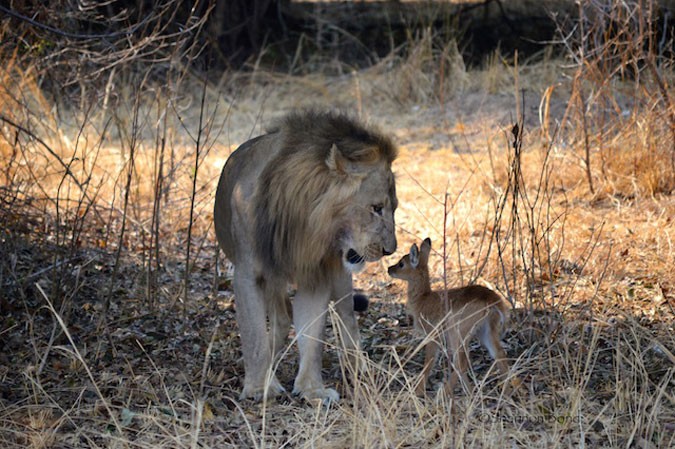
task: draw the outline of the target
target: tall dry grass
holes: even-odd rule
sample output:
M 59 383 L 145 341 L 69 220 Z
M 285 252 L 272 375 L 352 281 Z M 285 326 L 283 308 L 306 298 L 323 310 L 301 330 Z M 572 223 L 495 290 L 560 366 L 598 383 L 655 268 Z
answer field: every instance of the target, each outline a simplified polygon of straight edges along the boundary
M 629 197 L 672 193 L 675 186 L 675 110 L 671 98 L 673 54 L 673 38 L 667 24 L 667 13 L 662 24 L 658 2 L 653 1 L 616 4 L 602 0 L 579 3 L 579 16 L 572 29 L 561 24 L 561 43 L 565 48 L 571 64 L 571 93 L 566 111 L 559 125 L 572 145 L 581 150 L 579 154 L 583 161 L 588 188 L 591 193 Z M 543 125 L 547 134 L 551 129 L 551 123 L 545 119 Z M 554 87 L 551 87 L 542 101 L 546 102 Z

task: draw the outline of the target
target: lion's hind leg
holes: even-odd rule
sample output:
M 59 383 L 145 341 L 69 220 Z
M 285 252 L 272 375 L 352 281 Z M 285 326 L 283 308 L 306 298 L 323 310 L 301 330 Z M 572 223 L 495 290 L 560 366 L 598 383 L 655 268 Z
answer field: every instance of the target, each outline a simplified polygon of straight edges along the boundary
M 292 318 L 292 305 L 289 297 L 286 291 L 286 282 L 281 282 L 272 289 L 268 288 L 265 294 L 268 299 L 268 311 L 269 329 L 270 345 L 274 357 L 280 356 L 282 351 L 285 347 L 291 324 Z
M 360 368 L 360 335 L 358 325 L 354 311 L 356 302 L 354 298 L 351 273 L 345 271 L 338 274 L 333 278 L 331 296 L 338 316 L 337 321 L 334 326 L 337 330 L 338 342 L 341 348 L 345 350 L 340 352 L 347 355 L 342 360 L 349 374 L 354 378 L 358 377 L 358 372 Z M 367 308 L 367 298 L 358 301 L 365 301 Z

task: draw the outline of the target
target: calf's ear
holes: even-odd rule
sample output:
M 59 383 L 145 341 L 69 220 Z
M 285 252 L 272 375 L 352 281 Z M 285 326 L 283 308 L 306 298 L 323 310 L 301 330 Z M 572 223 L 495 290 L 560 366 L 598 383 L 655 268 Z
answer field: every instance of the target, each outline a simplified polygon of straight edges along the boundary
M 428 261 L 429 256 L 431 248 L 431 242 L 430 238 L 427 237 L 421 244 L 420 249 L 420 259 L 423 263 L 427 263 Z
M 419 252 L 418 248 L 416 244 L 413 244 L 411 247 L 409 256 L 410 258 L 410 263 L 413 268 L 417 267 L 419 263 Z

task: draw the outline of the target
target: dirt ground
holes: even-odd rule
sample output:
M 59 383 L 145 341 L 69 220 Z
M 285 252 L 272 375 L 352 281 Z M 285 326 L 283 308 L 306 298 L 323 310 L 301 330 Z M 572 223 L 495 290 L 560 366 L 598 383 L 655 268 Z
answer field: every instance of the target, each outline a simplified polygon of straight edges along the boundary
M 582 154 L 569 134 L 549 135 L 566 116 L 571 95 L 562 61 L 553 60 L 519 69 L 498 64 L 482 70 L 457 72 L 456 85 L 440 94 L 419 81 L 412 86 L 405 74 L 378 68 L 337 77 L 288 77 L 259 72 L 207 88 L 208 131 L 198 171 L 192 169 L 194 146 L 188 133 L 199 125 L 201 86 L 196 81 L 183 89 L 178 103 L 180 119 L 191 126 L 170 128 L 175 170 L 170 192 L 163 200 L 160 259 L 151 296 L 148 282 L 152 201 L 153 125 L 142 129 L 147 135 L 138 157 L 126 237 L 118 242 L 128 150 L 122 135 L 106 139 L 96 164 L 104 186 L 96 200 L 104 216 L 103 221 L 90 212 L 77 239 L 65 228 L 78 217 L 75 206 L 63 206 L 61 218 L 42 214 L 49 207 L 16 202 L 20 214 L 3 208 L 2 250 L 7 259 L 2 280 L 0 340 L 0 444 L 4 447 L 356 447 L 580 447 L 672 447 L 675 441 L 675 344 L 673 324 L 675 319 L 675 199 L 671 193 L 640 194 L 628 192 L 595 168 L 595 193 L 590 193 Z M 324 370 L 326 382 L 340 390 L 344 401 L 327 408 L 287 395 L 267 405 L 238 400 L 243 372 L 228 265 L 220 254 L 217 273 L 211 209 L 217 177 L 229 154 L 242 142 L 261 133 L 272 120 L 296 107 L 336 107 L 351 111 L 393 136 L 401 151 L 394 165 L 400 206 L 396 213 L 399 250 L 355 277 L 355 286 L 371 297 L 370 309 L 358 316 L 369 367 L 361 378 L 344 383 L 332 332 L 328 333 Z M 432 275 L 435 286 L 487 282 L 514 302 L 511 322 L 502 339 L 516 375 L 525 382 L 521 392 L 512 397 L 502 396 L 499 384 L 490 380 L 488 355 L 474 344 L 473 372 L 479 388 L 451 399 L 430 391 L 427 399 L 414 396 L 411 386 L 421 367 L 420 342 L 405 311 L 405 286 L 387 276 L 385 269 L 425 236 L 433 240 Z M 522 191 L 521 233 L 509 234 L 510 207 L 501 222 L 494 219 L 501 199 L 509 197 L 509 173 L 513 156 L 513 125 L 523 118 Z M 291 345 L 276 374 L 290 391 L 298 362 L 295 346 Z M 191 233 L 189 295 L 184 295 L 187 234 Z M 193 228 L 188 232 L 190 186 L 196 173 Z M 76 128 L 63 125 L 61 143 L 75 140 Z M 548 86 L 557 86 L 543 115 Z M 43 177 L 46 192 L 58 184 Z M 432 383 L 442 381 L 442 363 Z M 499 228 L 504 240 L 493 242 Z

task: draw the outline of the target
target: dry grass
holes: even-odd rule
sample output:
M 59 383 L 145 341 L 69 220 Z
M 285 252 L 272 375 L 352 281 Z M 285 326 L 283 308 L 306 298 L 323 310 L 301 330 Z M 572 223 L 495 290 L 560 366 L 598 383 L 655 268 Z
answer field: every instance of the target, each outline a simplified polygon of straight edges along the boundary
M 669 105 L 655 83 L 663 82 L 670 96 L 671 65 L 658 60 L 659 79 L 645 68 L 642 77 L 602 79 L 598 60 L 585 59 L 581 65 L 550 58 L 521 66 L 496 54 L 479 70 L 466 71 L 452 44 L 437 47 L 431 35 L 411 36 L 409 48 L 370 69 L 335 78 L 317 74 L 291 78 L 261 71 L 250 74 L 228 74 L 216 89 L 176 69 L 160 84 L 143 77 L 118 84 L 106 106 L 99 98 L 83 109 L 66 98 L 45 98 L 36 73 L 16 54 L 3 54 L 0 75 L 0 177 L 0 285 L 0 445 L 4 447 L 356 447 L 671 447 L 675 442 L 675 330 L 675 248 L 673 146 Z M 399 256 L 371 265 L 355 282 L 372 297 L 371 309 L 359 317 L 364 345 L 363 370 L 347 385 L 335 340 L 328 332 L 325 378 L 340 389 L 344 400 L 328 408 L 286 397 L 265 405 L 237 401 L 243 371 L 228 275 L 216 279 L 216 248 L 211 226 L 212 199 L 219 171 L 232 150 L 288 109 L 311 105 L 333 106 L 355 111 L 394 135 L 402 150 L 395 166 L 400 207 L 396 215 L 401 253 L 426 236 L 433 238 L 432 275 L 436 283 L 489 282 L 515 302 L 512 321 L 502 341 L 524 388 L 508 397 L 490 375 L 490 358 L 475 347 L 472 362 L 476 389 L 449 397 L 429 391 L 425 399 L 413 395 L 423 356 L 404 309 L 403 285 L 388 278 L 383 268 Z M 278 365 L 278 377 L 290 388 L 298 357 L 291 341 L 288 352 Z M 524 133 L 511 134 L 515 122 Z

